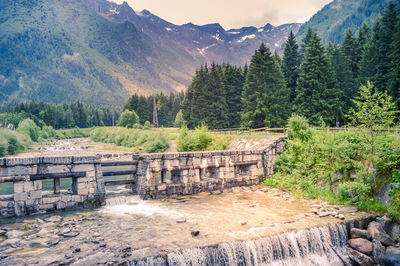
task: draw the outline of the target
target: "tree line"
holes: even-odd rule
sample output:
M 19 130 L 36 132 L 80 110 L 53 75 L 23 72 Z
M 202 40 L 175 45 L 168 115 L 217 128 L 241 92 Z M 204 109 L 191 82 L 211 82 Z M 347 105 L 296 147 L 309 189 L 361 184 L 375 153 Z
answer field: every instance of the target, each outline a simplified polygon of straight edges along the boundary
M 307 117 L 311 124 L 342 125 L 349 122 L 346 116 L 354 104 L 352 100 L 357 97 L 360 85 L 371 81 L 379 92 L 387 91 L 400 111 L 400 8 L 391 2 L 370 30 L 364 23 L 355 34 L 349 29 L 341 44 L 331 43 L 326 47 L 322 46 L 321 38 L 309 28 L 300 45 L 291 31 L 286 43 L 282 59 L 275 53 L 274 55 L 263 43 L 255 52 L 248 67 L 238 67 L 227 64 L 220 65 L 213 63 L 209 66 L 202 66 L 197 71 L 187 92 L 182 106 L 183 116 L 188 126 L 193 128 L 204 123 L 212 128 L 243 127 L 283 127 L 292 112 Z
M 160 93 L 153 96 L 149 96 L 139 95 L 135 94 L 131 96 L 123 107 L 123 111 L 127 110 L 133 111 L 138 115 L 140 124 L 143 125 L 147 122 L 145 121 L 153 122 L 153 115 L 154 97 L 156 102 L 158 118 L 159 126 L 170 127 L 174 126 L 174 122 L 176 117 L 181 107 L 186 94 L 182 92 L 176 94 L 170 93 L 172 94 L 167 95 Z
M 104 107 L 84 104 L 79 102 L 66 104 L 59 104 L 40 102 L 28 101 L 30 102 L 10 103 L 6 103 L 0 104 L 0 124 L 12 123 L 17 126 L 24 119 L 29 118 L 33 120 L 38 126 L 42 127 L 46 125 L 56 129 L 65 128 L 75 128 L 73 127 L 86 128 L 96 126 L 114 126 L 120 115 L 120 109 L 115 107 Z

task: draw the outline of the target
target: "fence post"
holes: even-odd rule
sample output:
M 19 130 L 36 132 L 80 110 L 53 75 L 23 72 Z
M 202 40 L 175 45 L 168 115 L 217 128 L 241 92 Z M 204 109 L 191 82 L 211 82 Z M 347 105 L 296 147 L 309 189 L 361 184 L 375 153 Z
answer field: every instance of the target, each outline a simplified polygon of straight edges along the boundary
M 54 178 L 54 194 L 60 194 L 60 178 Z

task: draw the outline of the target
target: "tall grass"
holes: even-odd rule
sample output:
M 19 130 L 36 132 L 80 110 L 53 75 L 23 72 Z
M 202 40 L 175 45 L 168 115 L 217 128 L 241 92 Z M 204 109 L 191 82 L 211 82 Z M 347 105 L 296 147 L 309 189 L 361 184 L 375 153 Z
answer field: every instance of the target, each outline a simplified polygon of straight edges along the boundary
M 130 129 L 119 127 L 108 128 L 104 127 L 100 127 L 94 129 L 91 134 L 91 139 L 96 142 L 112 143 L 119 146 L 123 146 L 127 147 L 134 148 L 139 151 L 150 153 L 163 152 L 169 147 L 168 137 L 166 133 L 162 130 L 152 130 Z
M 228 146 L 230 137 L 228 136 L 222 136 L 212 135 L 208 130 L 208 128 L 204 125 L 198 127 L 194 130 L 190 130 L 185 126 L 181 128 L 180 133 L 178 139 L 178 151 L 181 152 L 195 151 L 218 150 L 224 150 Z
M 335 203 L 353 204 L 364 210 L 374 210 L 380 212 L 386 212 L 390 215 L 400 220 L 400 188 L 393 187 L 391 195 L 392 205 L 384 206 L 374 197 L 375 193 L 388 183 L 396 184 L 397 180 L 393 176 L 400 170 L 400 136 L 396 135 L 384 134 L 378 137 L 376 156 L 374 160 L 376 164 L 372 163 L 369 145 L 363 136 L 362 132 L 356 131 L 340 132 L 335 134 L 328 131 L 321 131 L 310 129 L 306 121 L 300 117 L 293 117 L 289 123 L 288 137 L 285 151 L 281 153 L 277 161 L 275 174 L 270 178 L 265 180 L 263 184 L 285 189 L 308 198 L 320 198 Z M 375 175 L 377 182 L 375 187 L 372 176 Z
M 8 129 L 1 129 L 0 127 L 0 156 L 10 155 L 21 152 L 26 151 L 31 144 L 32 143 L 29 137 L 16 131 L 6 130 Z

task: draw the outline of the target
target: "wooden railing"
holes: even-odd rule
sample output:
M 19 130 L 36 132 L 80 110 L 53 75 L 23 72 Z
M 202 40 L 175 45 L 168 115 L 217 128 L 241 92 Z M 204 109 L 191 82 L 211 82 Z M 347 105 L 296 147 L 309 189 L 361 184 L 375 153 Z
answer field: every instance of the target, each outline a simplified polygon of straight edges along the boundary
M 264 133 L 267 135 L 285 135 L 287 130 L 287 128 L 274 128 L 264 127 L 262 128 L 258 128 L 254 129 L 248 128 L 236 128 L 220 129 L 216 129 L 210 130 L 210 132 L 218 134 L 245 134 L 252 135 L 252 133 Z
M 103 177 L 118 176 L 128 175 L 132 176 L 136 174 L 136 168 L 137 162 L 133 161 L 104 161 L 100 163 L 102 167 L 119 166 L 128 166 L 130 165 L 135 168 L 131 170 L 105 171 L 103 171 Z M 109 186 L 134 184 L 135 180 L 133 179 L 124 179 L 122 180 L 112 180 L 106 181 L 104 182 L 105 186 Z

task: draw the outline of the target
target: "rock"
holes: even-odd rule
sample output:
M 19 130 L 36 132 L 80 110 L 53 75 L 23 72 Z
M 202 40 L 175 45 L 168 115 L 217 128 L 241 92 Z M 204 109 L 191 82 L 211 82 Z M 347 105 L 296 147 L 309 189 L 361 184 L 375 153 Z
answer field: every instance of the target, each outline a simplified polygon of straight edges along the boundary
M 25 234 L 25 232 L 17 230 L 14 230 L 6 232 L 6 234 L 4 235 L 6 235 L 8 239 L 12 239 L 17 238 Z
M 200 233 L 200 231 L 192 231 L 191 233 L 192 237 L 197 237 Z
M 186 223 L 187 219 L 186 221 L 186 217 L 181 219 L 180 219 L 175 222 L 177 223 Z
M 381 241 L 373 240 L 372 243 L 372 257 L 375 263 L 381 265 L 383 265 L 383 257 L 385 254 L 385 247 L 379 242 Z
M 395 255 L 400 255 L 400 248 L 393 247 L 389 246 L 386 250 L 386 254 Z
M 342 214 L 345 213 L 354 213 L 358 211 L 359 210 L 355 207 L 353 206 L 349 206 L 351 207 L 344 207 L 340 208 L 338 212 Z
M 368 226 L 368 231 L 371 235 L 372 239 L 378 240 L 379 241 L 383 244 L 387 246 L 394 246 L 395 244 L 394 240 L 384 231 L 380 223 L 376 222 L 370 222 Z
M 391 223 L 392 223 L 390 218 L 386 217 L 388 216 L 384 216 L 382 217 L 376 217 L 376 223 L 377 221 L 380 225 L 381 223 L 382 228 L 387 232 Z
M 0 248 L 5 247 L 10 247 L 15 248 L 21 245 L 20 244 L 21 240 L 18 238 L 14 238 L 12 239 L 8 239 L 0 243 Z
M 2 236 L 6 234 L 8 232 L 5 230 L 1 230 L 0 228 L 0 236 Z
M 39 263 L 41 265 L 59 264 L 63 261 L 64 257 L 64 255 L 60 255 L 52 254 L 53 255 L 44 256 L 40 258 Z
M 247 221 L 242 221 L 239 223 L 243 226 L 247 224 Z
M 75 248 L 74 252 L 80 252 L 82 250 L 79 248 Z
M 337 218 L 341 220 L 344 220 L 345 218 L 346 217 L 342 214 L 338 214 L 338 217 Z
M 368 266 L 374 266 L 374 262 L 373 262 L 372 258 L 355 250 L 351 248 L 349 248 L 349 256 L 357 265 Z
M 350 231 L 350 234 L 352 239 L 361 238 L 368 239 L 370 240 L 371 238 L 371 234 L 366 230 L 364 230 L 356 228 L 352 228 Z
M 67 237 L 75 237 L 79 235 L 80 233 L 76 231 L 72 231 L 64 234 L 62 234 L 62 236 Z
M 388 266 L 399 266 L 400 264 L 400 255 L 390 254 L 386 254 L 383 258 L 383 265 Z
M 365 239 L 361 238 L 356 238 L 358 239 L 350 239 L 348 242 L 349 245 L 354 249 L 362 253 L 367 255 L 371 255 L 372 253 L 372 243 L 369 241 Z
M 63 228 L 65 229 L 60 230 L 58 234 L 61 235 L 67 234 L 71 232 L 71 229 L 67 228 Z
M 56 223 L 61 221 L 62 219 L 62 217 L 60 216 L 53 216 L 46 218 L 45 221 L 50 222 L 54 222 Z

